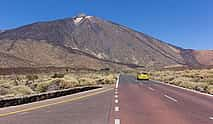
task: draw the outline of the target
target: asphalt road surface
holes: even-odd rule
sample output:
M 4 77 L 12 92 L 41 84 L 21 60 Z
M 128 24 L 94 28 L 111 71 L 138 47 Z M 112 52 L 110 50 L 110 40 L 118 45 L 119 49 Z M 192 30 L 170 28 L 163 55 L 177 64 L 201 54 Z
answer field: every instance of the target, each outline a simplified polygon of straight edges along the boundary
M 0 109 L 0 124 L 213 124 L 213 96 L 201 94 L 178 88 L 151 81 L 137 81 L 135 77 L 126 75 L 121 75 L 114 88 L 109 88 L 111 87 L 91 91 L 74 95 L 67 96 L 59 98 L 47 100 L 30 104 Z
M 213 96 L 204 95 L 197 93 L 174 87 L 166 85 L 152 81 L 137 81 L 134 76 L 129 76 L 121 75 L 118 87 L 118 90 L 115 90 L 115 102 L 114 107 L 115 109 L 113 113 L 114 118 L 109 121 L 113 124 L 115 123 L 119 124 L 213 124 L 212 116 L 213 116 Z

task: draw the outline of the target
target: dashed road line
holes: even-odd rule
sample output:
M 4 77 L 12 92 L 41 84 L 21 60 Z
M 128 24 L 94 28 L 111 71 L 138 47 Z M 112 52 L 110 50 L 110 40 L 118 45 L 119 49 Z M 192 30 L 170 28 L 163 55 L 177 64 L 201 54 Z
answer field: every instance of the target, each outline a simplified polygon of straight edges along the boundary
M 148 87 L 148 89 L 151 89 L 149 90 L 153 91 L 156 90 L 151 87 Z
M 178 102 L 176 99 L 167 95 L 164 95 L 164 97 L 169 98 L 167 99 L 171 100 L 175 102 Z
M 120 119 L 115 119 L 115 124 L 120 124 Z
M 211 120 L 213 120 L 213 116 L 208 118 Z
M 118 99 L 115 99 L 115 103 L 117 104 L 119 102 Z
M 119 111 L 119 107 L 117 105 L 115 108 L 116 113 L 117 112 Z
M 115 96 L 113 97 L 117 98 L 115 100 L 116 105 L 118 102 L 118 98 L 117 100 L 118 96 L 118 89 L 120 77 L 120 73 L 117 78 L 117 80 L 115 88 Z M 120 124 L 120 119 L 115 119 L 115 124 Z M 118 112 L 119 111 L 119 107 L 117 106 L 115 106 L 115 112 Z
M 117 78 L 118 78 L 116 84 L 116 89 L 118 89 L 119 82 L 120 78 L 120 73 Z

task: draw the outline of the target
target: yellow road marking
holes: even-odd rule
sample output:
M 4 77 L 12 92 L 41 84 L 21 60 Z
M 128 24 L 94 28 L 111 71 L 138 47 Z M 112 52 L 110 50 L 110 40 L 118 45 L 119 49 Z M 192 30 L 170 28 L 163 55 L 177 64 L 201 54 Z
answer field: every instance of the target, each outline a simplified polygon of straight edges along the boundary
M 97 95 L 103 93 L 104 93 L 113 89 L 114 88 L 110 88 L 110 89 L 105 90 L 93 93 L 87 95 L 81 96 L 74 98 L 69 99 L 58 102 L 48 104 L 44 105 L 37 106 L 29 108 L 28 108 L 21 110 L 11 112 L 0 114 L 0 117 L 4 117 L 7 116 L 12 115 L 23 112 L 27 112 L 43 108 L 55 105 L 64 103 L 71 102 L 85 98 Z

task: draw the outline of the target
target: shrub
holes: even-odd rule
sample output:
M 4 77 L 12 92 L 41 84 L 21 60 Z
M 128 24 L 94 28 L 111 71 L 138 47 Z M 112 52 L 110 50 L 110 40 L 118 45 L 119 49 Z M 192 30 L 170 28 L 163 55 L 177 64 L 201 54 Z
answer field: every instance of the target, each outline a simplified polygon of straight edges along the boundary
M 92 85 L 96 84 L 96 80 L 91 78 L 85 77 L 77 79 L 79 80 L 79 82 L 80 86 L 91 85 Z
M 71 77 L 67 78 L 67 79 L 60 82 L 60 87 L 63 89 L 71 88 L 76 86 L 80 86 L 79 82 L 76 78 L 72 77 Z
M 64 78 L 65 74 L 62 74 L 56 73 L 52 76 L 50 77 L 52 78 Z
M 181 82 L 179 86 L 190 89 L 195 89 L 196 87 L 196 83 L 192 82 L 183 82 L 182 84 Z
M 47 82 L 38 83 L 35 89 L 38 93 L 46 92 L 48 89 L 49 84 L 50 86 L 51 81 L 45 81 Z
M 112 84 L 116 82 L 116 76 L 112 74 L 107 74 L 109 75 L 101 76 L 101 77 L 96 79 L 96 84 Z
M 22 95 L 20 96 L 24 95 L 28 95 L 33 93 L 32 89 L 26 86 L 22 85 L 18 86 L 16 86 L 11 89 L 11 92 L 16 95 Z
M 26 79 L 29 81 L 33 81 L 38 79 L 39 77 L 36 75 L 26 75 Z
M 1 87 L 0 85 L 0 95 L 5 95 L 9 93 L 9 89 L 4 87 Z
M 209 84 L 203 83 L 196 83 L 195 90 L 203 92 L 209 92 L 207 91 L 208 85 Z
M 70 77 L 69 80 L 59 79 L 55 79 L 53 80 L 40 83 L 37 84 L 36 88 L 35 88 L 37 92 L 41 93 L 42 92 L 52 91 L 55 90 L 66 89 L 71 88 L 77 86 L 79 86 L 79 83 L 77 79 L 73 78 Z
M 191 81 L 189 80 L 191 79 L 184 77 L 178 77 L 174 78 L 172 81 L 171 79 L 171 84 L 180 85 L 182 83 Z
M 209 85 L 207 89 L 208 93 L 213 95 L 213 85 Z

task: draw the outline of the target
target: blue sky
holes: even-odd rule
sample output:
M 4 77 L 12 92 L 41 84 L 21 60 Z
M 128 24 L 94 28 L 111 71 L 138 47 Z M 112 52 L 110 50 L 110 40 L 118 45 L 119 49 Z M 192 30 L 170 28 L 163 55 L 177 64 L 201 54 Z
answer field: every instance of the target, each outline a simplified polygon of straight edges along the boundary
M 122 24 L 139 31 L 143 32 L 159 39 L 175 45 L 180 46 L 184 48 L 203 49 L 213 49 L 213 0 L 0 0 L 0 29 L 8 29 L 17 27 L 39 21 L 45 21 L 63 18 L 67 17 L 71 17 L 77 14 L 82 12 L 87 14 L 100 17 L 109 20 Z

